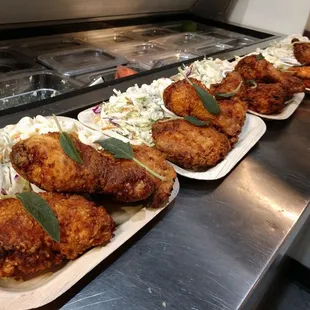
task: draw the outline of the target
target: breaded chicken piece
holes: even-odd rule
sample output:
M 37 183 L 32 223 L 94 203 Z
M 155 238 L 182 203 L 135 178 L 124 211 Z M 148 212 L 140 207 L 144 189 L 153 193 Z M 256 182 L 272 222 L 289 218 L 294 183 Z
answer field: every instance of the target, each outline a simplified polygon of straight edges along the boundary
M 262 114 L 275 114 L 281 112 L 285 106 L 285 102 L 286 92 L 283 87 L 281 83 L 266 84 L 262 83 L 258 83 L 256 88 L 248 88 L 246 92 L 246 96 L 249 104 L 249 109 Z
M 299 44 L 299 40 L 295 38 L 295 39 L 292 40 L 292 43 L 294 43 L 293 47 L 294 53 L 295 58 L 303 65 L 310 65 L 310 42 L 300 42 Z
M 295 93 L 304 92 L 305 88 L 304 84 L 299 78 L 295 77 L 290 74 L 286 72 L 282 72 L 277 69 L 270 63 L 266 59 L 257 60 L 256 55 L 251 55 L 245 57 L 239 61 L 235 68 L 236 72 L 237 70 L 245 80 L 255 80 L 258 82 L 268 83 L 272 83 L 277 82 L 282 84 L 287 92 L 287 96 L 290 97 Z
M 168 200 L 170 195 L 173 188 L 174 182 L 176 178 L 176 173 L 174 169 L 165 159 L 165 158 L 161 152 L 153 148 L 149 148 L 148 146 L 143 145 L 139 146 L 133 146 L 134 153 L 136 158 L 148 167 L 166 179 L 162 181 L 153 176 L 153 180 L 156 185 L 154 192 L 148 200 L 148 206 L 155 208 L 163 206 Z
M 223 134 L 219 132 L 214 128 L 210 127 L 197 127 L 184 120 L 167 120 L 162 121 L 156 121 L 152 127 L 152 134 L 156 148 L 162 152 L 168 160 L 183 168 L 197 171 L 201 170 L 205 170 L 216 165 L 218 163 L 227 155 L 231 147 L 228 138 Z
M 212 94 L 225 94 L 234 92 L 239 86 L 241 82 L 242 83 L 239 89 L 240 90 L 236 92 L 235 96 L 238 96 L 242 98 L 246 89 L 246 88 L 243 82 L 243 79 L 240 73 L 236 71 L 234 71 L 230 73 L 218 84 L 213 84 L 210 86 L 210 90 Z
M 78 195 L 66 195 L 55 193 L 40 193 L 39 195 L 45 199 L 54 212 L 58 220 L 60 227 L 60 243 L 55 242 L 35 220 L 27 213 L 18 199 L 12 198 L 13 199 L 0 200 L 0 277 L 12 277 L 17 278 L 27 276 L 39 271 L 43 271 L 68 259 L 74 259 L 90 248 L 101 245 L 106 245 L 111 240 L 115 226 L 113 221 L 103 207 L 98 207 L 93 203 Z
M 192 86 L 184 80 L 181 80 L 173 83 L 165 89 L 163 96 L 164 103 L 167 108 L 178 116 L 194 116 L 203 121 L 209 121 L 211 124 L 222 132 L 229 136 L 230 139 L 235 142 L 237 141 L 237 137 L 241 130 L 244 123 L 247 109 L 247 103 L 237 98 L 218 100 L 218 102 L 221 112 L 217 115 L 212 114 L 205 109 L 201 100 Z M 198 80 L 191 78 L 190 80 L 202 88 L 210 93 L 210 91 Z
M 59 141 L 59 133 L 50 133 L 33 136 L 14 145 L 10 157 L 11 163 L 16 171 L 24 178 L 30 182 L 47 191 L 82 193 L 103 193 L 113 195 L 117 200 L 125 202 L 133 202 L 147 199 L 155 191 L 155 183 L 149 173 L 144 169 L 132 161 L 126 160 L 115 160 L 113 156 L 105 152 L 99 152 L 91 146 L 84 144 L 71 134 L 70 136 L 84 163 L 80 164 L 69 158 L 64 152 Z
M 299 66 L 295 67 L 291 67 L 286 70 L 290 71 L 288 72 L 302 79 L 310 79 L 310 66 Z

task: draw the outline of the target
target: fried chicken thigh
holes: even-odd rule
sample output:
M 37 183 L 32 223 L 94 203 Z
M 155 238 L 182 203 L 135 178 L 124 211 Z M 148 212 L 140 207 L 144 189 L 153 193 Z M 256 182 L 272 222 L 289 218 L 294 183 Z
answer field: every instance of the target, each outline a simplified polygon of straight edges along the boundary
M 226 156 L 231 147 L 228 138 L 223 134 L 211 127 L 197 127 L 184 120 L 170 120 L 166 121 L 158 121 L 153 124 L 152 133 L 156 148 L 162 152 L 168 160 L 186 169 L 197 170 L 204 170 L 214 166 Z
M 302 81 L 298 78 L 286 72 L 282 72 L 277 69 L 270 63 L 264 59 L 257 60 L 256 55 L 251 55 L 245 57 L 239 61 L 234 69 L 240 73 L 244 80 L 256 80 L 257 82 L 270 83 L 274 83 L 276 82 L 281 83 L 287 92 L 287 96 L 289 97 L 296 93 L 304 92 L 305 87 Z
M 221 112 L 217 115 L 212 114 L 205 109 L 201 100 L 192 86 L 183 79 L 172 84 L 165 89 L 163 97 L 165 105 L 172 112 L 179 116 L 194 116 L 203 121 L 208 121 L 216 128 L 227 135 L 228 135 L 232 142 L 236 142 L 238 134 L 240 133 L 246 117 L 247 103 L 238 98 L 218 100 L 218 102 Z M 195 79 L 191 79 L 191 81 L 210 93 L 210 91 L 199 81 Z
M 112 219 L 108 214 L 103 207 L 98 207 L 93 203 L 78 195 L 66 195 L 55 193 L 41 193 L 40 195 L 46 200 L 54 212 L 58 220 L 60 227 L 60 243 L 55 242 L 33 218 L 27 213 L 18 199 L 13 198 L 4 200 L 0 200 L 0 277 L 13 277 L 17 278 L 32 274 L 36 272 L 45 270 L 62 262 L 67 259 L 74 259 L 90 248 L 101 245 L 106 245 L 112 238 L 115 225 Z
M 293 46 L 294 54 L 295 58 L 303 65 L 310 65 L 310 42 L 300 42 L 300 44 L 298 39 L 294 39 L 293 38 L 292 43 L 296 43 Z
M 14 169 L 25 179 L 43 189 L 48 191 L 82 193 L 101 193 L 111 195 L 119 201 L 126 202 L 132 202 L 144 200 L 152 196 L 158 187 L 158 182 L 154 180 L 153 176 L 144 169 L 131 160 L 121 159 L 116 159 L 110 154 L 104 151 L 99 152 L 92 147 L 84 144 L 72 135 L 70 136 L 75 146 L 83 161 L 83 164 L 79 164 L 68 157 L 64 152 L 59 141 L 59 133 L 49 133 L 47 134 L 33 136 L 25 140 L 19 142 L 13 146 L 10 158 Z M 141 162 L 149 161 L 148 150 L 151 152 L 151 148 L 145 151 L 144 156 L 141 156 Z M 156 160 L 164 165 L 165 159 L 161 156 L 155 156 Z
M 258 83 L 256 88 L 247 88 L 246 95 L 249 106 L 249 109 L 262 114 L 273 114 L 281 112 L 285 106 L 285 101 L 286 93 L 281 83 L 266 84 L 262 83 Z

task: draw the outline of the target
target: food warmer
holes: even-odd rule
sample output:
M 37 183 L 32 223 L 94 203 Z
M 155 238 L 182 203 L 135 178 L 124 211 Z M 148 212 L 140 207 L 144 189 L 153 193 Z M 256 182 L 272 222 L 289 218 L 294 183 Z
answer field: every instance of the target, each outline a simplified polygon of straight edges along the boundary
M 215 181 L 196 181 L 180 177 L 181 190 L 174 203 L 66 293 L 42 309 L 164 309 L 252 309 L 256 307 L 285 264 L 287 253 L 296 247 L 310 212 L 309 203 L 310 196 L 309 187 L 310 163 L 305 154 L 309 153 L 310 99 L 306 97 L 302 108 L 291 120 L 283 122 L 269 122 L 267 132 L 257 145 L 226 178 Z M 258 47 L 264 48 L 282 35 L 248 28 L 225 22 L 231 4 L 229 0 L 214 1 L 210 0 L 132 1 L 119 0 L 113 2 L 96 0 L 86 1 L 57 0 L 49 3 L 36 0 L 30 3 L 18 0 L 10 0 L 1 6 L 0 77 L 0 127 L 16 122 L 24 116 L 49 115 L 53 114 L 76 117 L 79 112 L 109 98 L 114 88 L 123 91 L 135 84 L 151 83 L 154 79 L 176 75 L 178 66 L 206 57 L 215 57 L 228 59 L 254 51 Z M 115 73 L 120 65 L 134 70 L 136 74 L 115 79 Z M 282 210 L 288 206 L 293 210 L 290 217 Z

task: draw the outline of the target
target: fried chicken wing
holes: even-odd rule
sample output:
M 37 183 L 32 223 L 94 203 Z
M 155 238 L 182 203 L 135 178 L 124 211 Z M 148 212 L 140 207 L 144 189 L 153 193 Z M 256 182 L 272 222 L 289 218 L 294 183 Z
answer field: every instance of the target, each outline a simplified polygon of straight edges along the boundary
M 291 67 L 286 70 L 290 71 L 288 72 L 302 79 L 310 79 L 310 66 L 299 66 L 295 67 Z
M 286 72 L 282 72 L 277 69 L 270 63 L 264 59 L 257 60 L 256 55 L 251 55 L 245 57 L 239 61 L 235 68 L 241 75 L 245 80 L 255 80 L 258 82 L 269 83 L 273 83 L 277 82 L 282 84 L 285 88 L 287 92 L 287 96 L 289 97 L 296 93 L 304 92 L 305 87 L 302 81 L 298 78 Z
M 228 138 L 223 134 L 219 132 L 214 128 L 210 127 L 197 127 L 184 120 L 156 121 L 152 127 L 152 133 L 156 148 L 162 152 L 168 160 L 186 169 L 197 170 L 204 170 L 216 165 L 219 162 L 227 155 L 231 147 Z
M 111 195 L 119 201 L 126 202 L 133 202 L 147 199 L 157 191 L 159 186 L 158 182 L 151 174 L 131 160 L 121 159 L 115 159 L 110 153 L 103 151 L 99 152 L 91 146 L 86 145 L 81 142 L 73 135 L 70 136 L 83 161 L 83 164 L 79 164 L 68 157 L 64 152 L 59 142 L 59 133 L 50 133 L 46 134 L 34 136 L 20 142 L 13 146 L 10 158 L 15 170 L 23 177 L 30 182 L 47 191 L 85 193 L 100 193 Z M 153 158 L 159 164 L 165 167 L 165 159 L 161 156 L 155 156 L 152 149 L 148 147 L 143 147 L 136 146 L 135 153 L 141 148 L 143 149 L 144 155 L 140 155 L 142 162 L 146 161 L 149 162 L 149 157 L 147 153 L 153 154 Z M 154 208 L 159 206 L 154 203 Z M 167 180 L 167 182 L 173 182 L 173 180 Z
M 283 87 L 281 83 L 266 84 L 262 83 L 258 83 L 256 88 L 248 88 L 246 92 L 246 96 L 248 101 L 249 109 L 262 114 L 273 114 L 281 112 L 285 106 L 285 102 L 286 92 Z
M 211 124 L 222 132 L 229 136 L 232 142 L 236 142 L 238 134 L 240 133 L 246 117 L 247 105 L 244 101 L 239 98 L 234 97 L 231 99 L 218 100 L 221 112 L 217 115 L 212 114 L 205 109 L 201 100 L 192 86 L 183 79 L 172 84 L 165 89 L 163 97 L 165 105 L 172 112 L 179 116 L 194 116 L 203 121 L 209 121 Z M 195 79 L 190 80 L 207 91 L 210 92 L 201 82 Z
M 115 226 L 113 221 L 103 207 L 98 207 L 93 203 L 78 195 L 66 195 L 55 193 L 41 193 L 40 195 L 47 201 L 57 217 L 60 227 L 60 243 L 55 242 L 33 218 L 27 213 L 18 199 L 12 198 L 13 199 L 0 200 L 0 277 L 23 277 L 39 271 L 43 271 L 68 259 L 74 259 L 90 248 L 101 245 L 105 245 L 111 240 Z
M 293 38 L 292 43 L 294 43 L 293 47 L 294 53 L 295 58 L 303 65 L 310 65 L 310 42 L 299 42 L 299 40 L 298 39 L 294 39 Z

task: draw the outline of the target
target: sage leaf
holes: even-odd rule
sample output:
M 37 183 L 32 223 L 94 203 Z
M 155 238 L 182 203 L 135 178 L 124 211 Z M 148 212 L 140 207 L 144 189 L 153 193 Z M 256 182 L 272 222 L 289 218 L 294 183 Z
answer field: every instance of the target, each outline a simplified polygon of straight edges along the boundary
M 107 138 L 109 139 L 99 140 L 94 142 L 98 144 L 106 151 L 112 154 L 115 158 L 120 159 L 127 159 L 135 161 L 137 164 L 145 169 L 151 174 L 159 179 L 163 181 L 165 178 L 154 171 L 148 167 L 140 161 L 134 157 L 134 152 L 130 143 L 126 143 L 122 141 L 115 138 Z
M 178 70 L 179 72 L 185 79 L 195 90 L 197 94 L 200 98 L 202 101 L 204 108 L 209 112 L 213 114 L 219 114 L 221 111 L 219 106 L 215 98 L 202 88 L 200 87 L 196 84 L 190 81 L 188 77 L 184 74 L 181 68 L 179 66 Z
M 134 157 L 134 153 L 130 143 L 126 143 L 122 141 L 115 138 L 108 138 L 108 139 L 96 141 L 95 143 L 97 143 L 101 146 L 102 146 L 104 150 L 112 154 L 115 158 L 120 159 L 128 159 L 132 160 Z
M 257 61 L 265 59 L 265 57 L 261 54 L 263 53 L 260 53 L 256 55 L 256 59 Z
M 16 198 L 21 201 L 22 204 L 25 209 L 41 226 L 50 236 L 50 237 L 57 242 L 60 242 L 60 227 L 57 219 L 53 211 L 48 204 L 45 199 L 44 199 L 39 195 L 33 192 L 24 192 L 16 195 Z
M 190 123 L 196 126 L 200 127 L 204 127 L 209 125 L 209 122 L 205 122 L 200 120 L 197 118 L 193 116 L 185 116 L 184 119 Z
M 68 157 L 80 164 L 83 164 L 83 160 L 81 158 L 76 148 L 69 135 L 65 132 L 64 133 L 59 123 L 55 114 L 53 114 L 53 117 L 57 127 L 60 133 L 60 144 L 63 150 Z
M 202 101 L 204 108 L 211 113 L 217 115 L 215 114 L 219 114 L 221 111 L 219 106 L 215 98 L 202 88 L 197 85 L 194 83 L 193 82 L 193 86 L 196 92 Z
M 70 137 L 67 132 L 63 132 L 61 133 L 60 134 L 60 143 L 63 150 L 71 159 L 80 164 L 83 164 L 83 161 L 80 156 Z
M 234 96 L 240 89 L 243 83 L 243 81 L 240 81 L 240 82 L 236 89 L 231 92 L 227 93 L 215 93 L 215 97 L 230 98 Z

